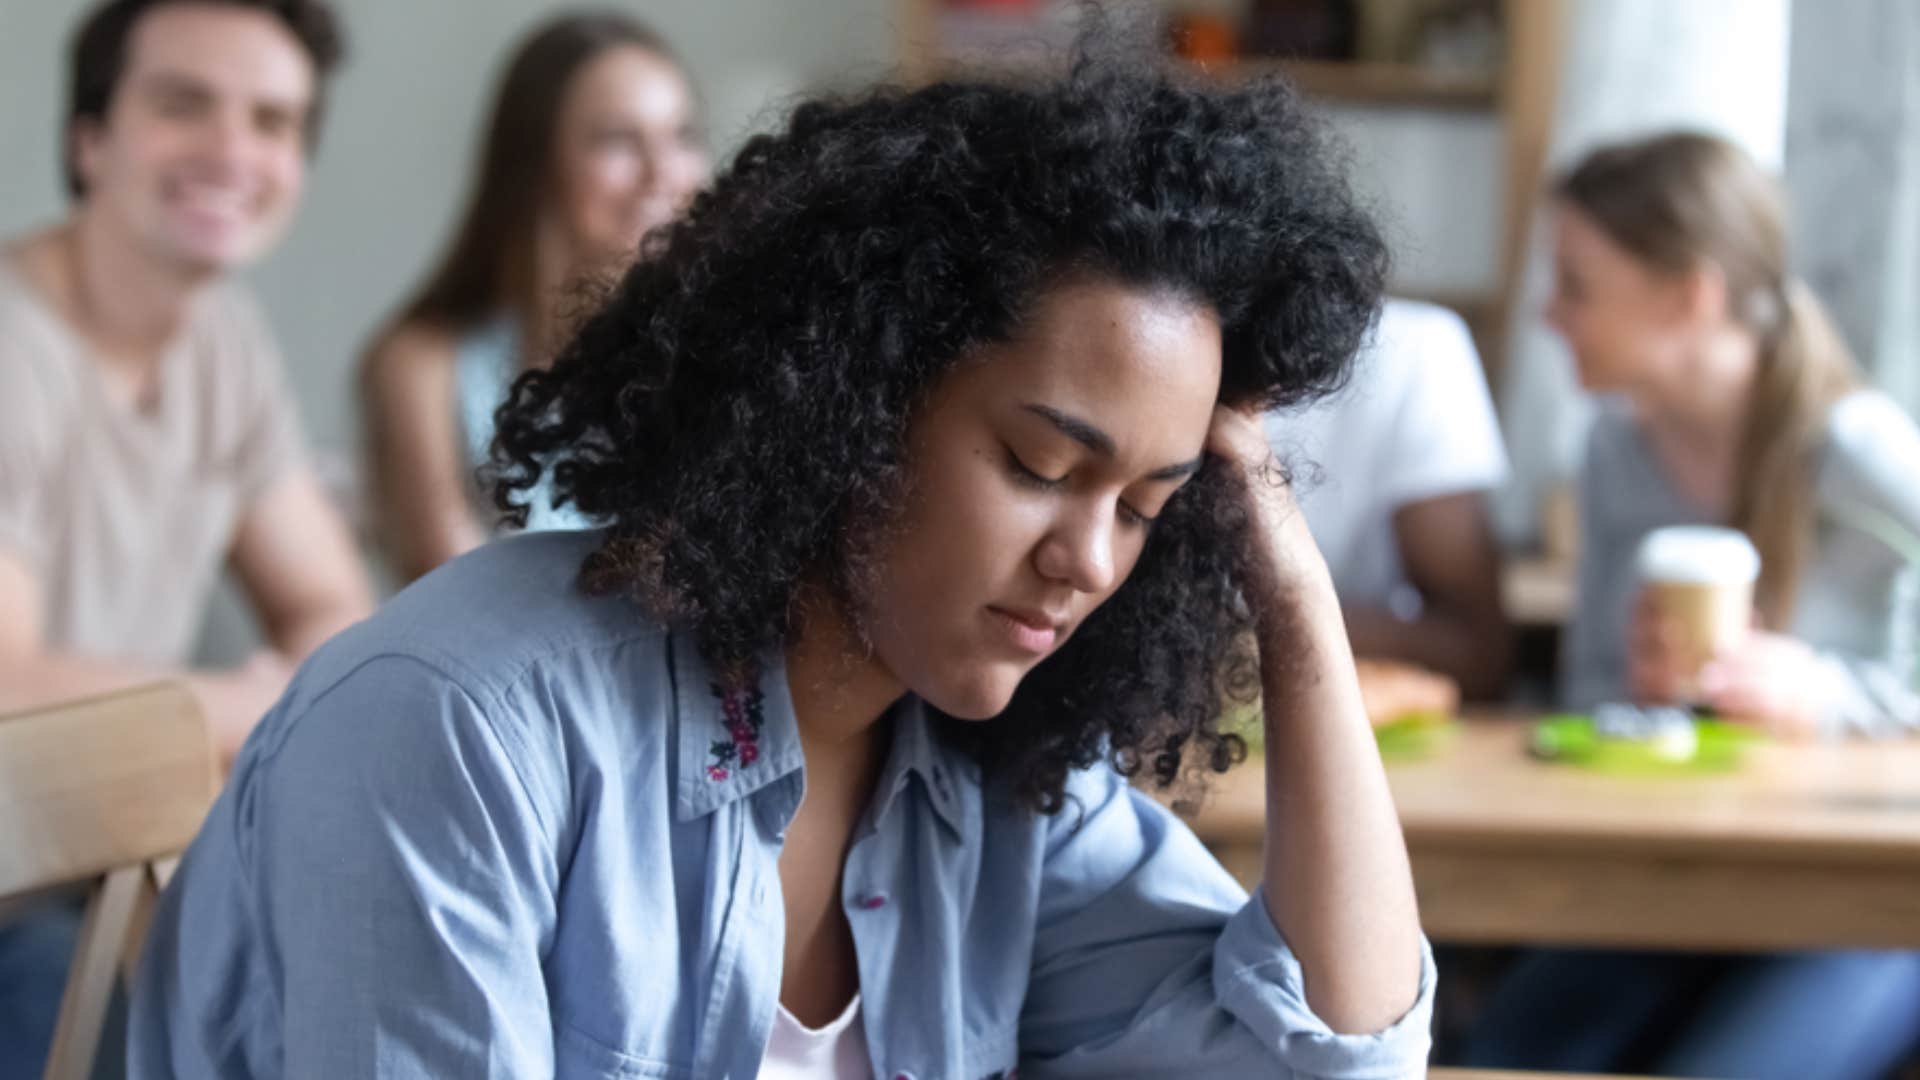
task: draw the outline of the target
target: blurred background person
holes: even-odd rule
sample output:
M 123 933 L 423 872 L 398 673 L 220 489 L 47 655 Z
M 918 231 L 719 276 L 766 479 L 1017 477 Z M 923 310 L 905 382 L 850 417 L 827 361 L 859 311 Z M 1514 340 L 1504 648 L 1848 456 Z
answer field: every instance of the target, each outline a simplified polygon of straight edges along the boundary
M 345 526 L 305 462 L 296 409 L 286 392 L 279 351 L 259 309 L 231 272 L 259 258 L 281 236 L 300 198 L 321 81 L 338 56 L 338 36 L 326 6 L 297 0 L 119 0 L 96 9 L 75 38 L 65 160 L 72 208 L 65 222 L 14 241 L 0 260 L 0 644 L 0 692 L 6 708 L 95 693 L 182 672 L 203 605 L 224 563 L 234 567 L 267 631 L 271 647 L 238 672 L 185 671 L 222 745 L 230 752 L 281 688 L 291 662 L 371 607 L 370 590 Z
M 515 51 L 494 99 L 465 212 L 440 263 L 363 356 L 360 377 L 367 441 L 367 465 L 383 545 L 400 579 L 408 581 L 485 541 L 498 513 L 483 498 L 473 476 L 493 438 L 493 416 L 513 378 L 526 368 L 546 363 L 566 313 L 568 284 L 631 259 L 643 234 L 676 218 L 710 174 L 692 82 L 664 40 L 644 25 L 616 12 L 562 14 L 534 29 Z M 571 528 L 588 524 L 570 507 L 554 507 L 544 487 L 532 494 L 528 528 Z
M 1507 477 L 1506 457 L 1481 362 L 1465 323 L 1453 312 L 1433 304 L 1393 298 L 1357 360 L 1350 383 L 1337 394 L 1302 409 L 1271 414 L 1266 421 L 1270 443 L 1299 471 L 1299 504 L 1317 541 L 1327 554 L 1360 670 L 1369 713 L 1379 723 L 1413 712 L 1452 713 L 1463 695 L 1482 702 L 1500 699 L 1506 692 L 1512 637 L 1500 599 L 1500 558 L 1486 499 Z
M 1727 524 L 1746 533 L 1761 554 L 1756 628 L 1742 647 L 1701 672 L 1703 705 L 1781 734 L 1898 733 L 1920 726 L 1912 628 L 1920 618 L 1920 572 L 1885 529 L 1920 536 L 1920 432 L 1895 402 L 1865 386 L 1815 296 L 1786 272 L 1784 207 L 1772 181 L 1732 144 L 1707 135 L 1674 134 L 1609 148 L 1587 158 L 1558 187 L 1557 247 L 1560 285 L 1548 317 L 1571 344 L 1586 388 L 1610 396 L 1591 436 L 1582 479 L 1581 603 L 1570 628 L 1564 694 L 1578 708 L 1610 700 L 1673 701 L 1675 676 L 1668 640 L 1636 598 L 1635 553 L 1645 534 L 1664 525 Z
M 1914 630 L 1920 619 L 1920 570 L 1901 549 L 1920 529 L 1920 431 L 1893 401 L 1864 385 L 1817 299 L 1788 273 L 1783 201 L 1772 181 L 1739 149 L 1717 137 L 1679 132 L 1606 148 L 1587 157 L 1556 185 L 1557 288 L 1548 318 L 1570 343 L 1585 387 L 1607 395 L 1591 435 L 1581 484 L 1582 542 L 1580 597 L 1565 660 L 1565 695 L 1579 708 L 1610 701 L 1679 702 L 1674 635 L 1638 597 L 1634 553 L 1650 530 L 1680 524 L 1730 525 L 1744 532 L 1761 554 L 1755 630 L 1699 672 L 1699 694 L 1712 712 L 1789 738 L 1909 732 L 1920 725 Z M 1886 1074 L 1920 1041 L 1920 956 L 1895 952 L 1816 953 L 1732 960 L 1674 955 L 1550 952 L 1524 960 L 1483 1017 L 1475 1062 L 1514 1067 L 1752 1077 L 1871 1077 Z
M 277 345 L 250 294 L 230 277 L 278 241 L 299 201 L 324 80 L 340 52 L 330 9 L 314 0 L 117 0 L 92 9 L 73 41 L 63 161 L 71 209 L 61 223 L 14 240 L 0 256 L 0 711 L 108 691 L 161 678 L 181 678 L 199 699 L 223 757 L 232 755 L 306 652 L 371 608 L 371 590 L 345 526 L 307 464 Z M 58 906 L 0 927 L 0 1076 L 36 1076 L 53 1026 L 78 915 Z M 268 646 L 233 671 L 187 668 L 198 620 L 224 564 L 236 571 L 268 636 Z

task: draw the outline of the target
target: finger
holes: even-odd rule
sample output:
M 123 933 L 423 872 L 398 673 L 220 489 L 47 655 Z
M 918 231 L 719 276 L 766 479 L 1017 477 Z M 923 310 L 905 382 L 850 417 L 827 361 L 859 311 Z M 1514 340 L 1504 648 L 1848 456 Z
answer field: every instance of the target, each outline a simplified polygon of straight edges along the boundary
M 1715 713 L 1724 717 L 1734 717 L 1764 725 L 1764 719 L 1769 713 L 1762 696 L 1745 687 L 1731 686 L 1708 692 L 1702 691 L 1708 705 Z
M 1258 417 L 1225 405 L 1216 405 L 1205 444 L 1206 452 L 1250 467 L 1263 464 L 1272 454 L 1262 423 Z

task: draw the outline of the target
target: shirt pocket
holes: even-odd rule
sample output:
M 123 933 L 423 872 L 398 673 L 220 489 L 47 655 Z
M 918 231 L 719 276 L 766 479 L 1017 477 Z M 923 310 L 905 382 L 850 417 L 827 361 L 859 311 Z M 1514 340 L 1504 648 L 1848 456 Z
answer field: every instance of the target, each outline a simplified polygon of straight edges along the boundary
M 586 1080 L 590 1078 L 669 1078 L 673 1080 L 692 1080 L 695 1074 L 692 1065 L 659 1057 L 637 1054 L 613 1048 L 574 1027 L 561 1017 L 555 1028 L 555 1050 L 556 1080 Z

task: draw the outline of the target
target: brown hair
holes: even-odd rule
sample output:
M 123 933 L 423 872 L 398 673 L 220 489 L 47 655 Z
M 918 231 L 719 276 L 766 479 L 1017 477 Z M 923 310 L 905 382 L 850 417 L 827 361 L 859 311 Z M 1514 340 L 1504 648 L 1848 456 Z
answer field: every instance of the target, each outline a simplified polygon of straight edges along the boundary
M 1815 296 L 1787 271 L 1784 199 L 1775 183 L 1742 151 L 1724 139 L 1699 133 L 1673 133 L 1608 147 L 1593 153 L 1555 183 L 1554 194 L 1598 225 L 1616 245 L 1660 272 L 1684 273 L 1710 262 L 1724 276 L 1731 316 L 1760 341 L 1760 364 L 1739 447 L 1731 524 L 1745 532 L 1763 555 L 1757 600 L 1764 623 L 1779 631 L 1790 622 L 1799 580 L 1814 530 L 1812 468 L 1833 404 L 1859 383 L 1852 356 Z
M 565 13 L 536 28 L 514 53 L 494 97 L 473 188 L 452 241 L 425 284 L 403 307 L 398 322 L 424 322 L 452 329 L 467 329 L 489 318 L 504 306 L 527 307 L 534 303 L 534 245 L 541 203 L 549 189 L 554 135 L 566 91 L 580 70 L 611 47 L 635 46 L 679 64 L 672 51 L 657 33 L 630 17 L 614 12 Z
M 85 195 L 85 183 L 79 172 L 73 146 L 73 134 L 81 122 L 100 122 L 105 118 L 126 66 L 129 42 L 140 19 L 154 9 L 187 0 L 112 0 L 95 8 L 79 26 L 71 46 L 69 97 L 61 159 L 64 183 L 71 197 L 79 198 Z M 307 133 L 310 144 L 317 136 L 322 105 L 318 90 L 343 57 L 344 42 L 339 23 L 330 7 L 321 0 L 201 0 L 264 12 L 278 19 L 298 42 L 313 64 L 316 78 L 316 97 L 307 119 Z

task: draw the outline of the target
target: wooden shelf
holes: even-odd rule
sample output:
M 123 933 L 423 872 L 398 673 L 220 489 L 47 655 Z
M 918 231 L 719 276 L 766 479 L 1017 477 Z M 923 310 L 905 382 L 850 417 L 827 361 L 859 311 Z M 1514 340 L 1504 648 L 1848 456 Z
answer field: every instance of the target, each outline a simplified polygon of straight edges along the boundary
M 1498 83 L 1494 74 L 1439 71 L 1414 65 L 1378 62 L 1245 58 L 1194 65 L 1210 75 L 1229 80 L 1279 74 L 1289 79 L 1306 95 L 1336 103 L 1453 109 L 1492 109 L 1499 103 Z

